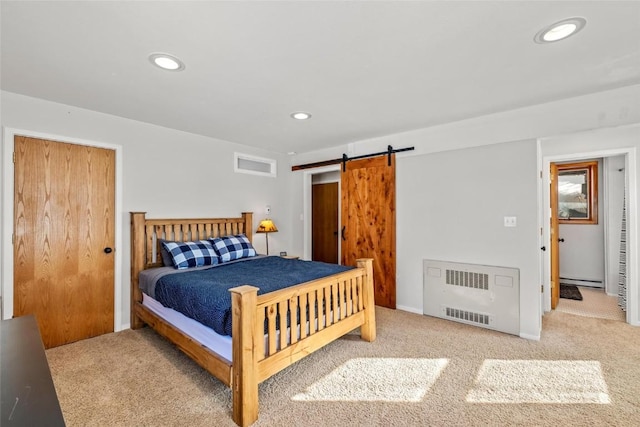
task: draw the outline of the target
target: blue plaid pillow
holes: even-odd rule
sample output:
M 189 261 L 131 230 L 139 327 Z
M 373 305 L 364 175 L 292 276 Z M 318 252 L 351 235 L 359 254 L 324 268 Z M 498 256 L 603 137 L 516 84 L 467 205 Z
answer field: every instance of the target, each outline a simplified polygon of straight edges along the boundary
M 256 252 L 245 234 L 240 234 L 235 236 L 229 236 L 212 239 L 213 247 L 218 255 L 221 262 L 226 262 L 237 259 L 255 256 Z
M 171 256 L 175 268 L 180 269 L 187 269 L 185 268 L 207 265 L 215 265 L 219 263 L 219 258 L 214 249 L 210 240 L 200 240 L 193 242 L 180 242 L 162 241 L 162 245 Z

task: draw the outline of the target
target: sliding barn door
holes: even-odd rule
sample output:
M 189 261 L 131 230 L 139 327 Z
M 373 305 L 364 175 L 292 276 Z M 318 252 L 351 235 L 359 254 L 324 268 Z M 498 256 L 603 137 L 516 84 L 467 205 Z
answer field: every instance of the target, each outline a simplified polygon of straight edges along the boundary
M 347 265 L 354 265 L 357 258 L 373 258 L 375 295 L 375 304 L 394 309 L 396 305 L 395 219 L 395 155 L 346 162 L 346 168 L 341 175 L 342 211 L 342 264 Z
M 114 213 L 115 154 L 112 150 L 17 136 L 15 140 L 14 239 L 14 316 L 35 314 L 45 346 L 48 348 L 114 331 Z

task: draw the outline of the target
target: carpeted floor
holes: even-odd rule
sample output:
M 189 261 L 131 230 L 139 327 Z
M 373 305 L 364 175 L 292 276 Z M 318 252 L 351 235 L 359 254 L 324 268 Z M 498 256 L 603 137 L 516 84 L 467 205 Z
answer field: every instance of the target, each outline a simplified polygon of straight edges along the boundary
M 616 320 L 626 322 L 626 312 L 622 311 L 618 304 L 618 298 L 614 296 L 610 296 L 605 293 L 603 289 L 583 287 L 579 287 L 583 300 L 560 299 L 556 311 L 582 316 Z
M 378 308 L 378 339 L 372 343 L 362 342 L 356 334 L 348 335 L 286 369 L 260 385 L 260 417 L 255 426 L 511 426 L 580 426 L 591 425 L 636 426 L 640 419 L 640 329 L 621 322 L 581 317 L 556 311 L 544 316 L 542 340 L 534 341 L 431 317 Z M 67 426 L 233 426 L 230 416 L 231 391 L 146 327 L 137 331 L 128 330 L 48 350 L 47 355 Z

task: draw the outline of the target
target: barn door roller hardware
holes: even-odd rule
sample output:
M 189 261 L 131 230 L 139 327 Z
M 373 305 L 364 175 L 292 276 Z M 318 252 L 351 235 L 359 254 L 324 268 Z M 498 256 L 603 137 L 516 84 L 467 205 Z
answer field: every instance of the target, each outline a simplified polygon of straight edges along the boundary
M 352 157 L 348 157 L 347 154 L 343 154 L 341 158 L 324 161 L 292 166 L 292 171 L 314 168 L 342 163 L 342 167 L 343 173 L 346 169 L 346 162 L 348 161 L 384 155 L 388 155 L 388 165 L 391 166 L 391 155 L 400 152 L 410 151 L 414 150 L 414 147 L 410 147 L 398 149 L 393 149 L 392 145 L 388 145 L 387 150 L 375 153 L 368 154 Z

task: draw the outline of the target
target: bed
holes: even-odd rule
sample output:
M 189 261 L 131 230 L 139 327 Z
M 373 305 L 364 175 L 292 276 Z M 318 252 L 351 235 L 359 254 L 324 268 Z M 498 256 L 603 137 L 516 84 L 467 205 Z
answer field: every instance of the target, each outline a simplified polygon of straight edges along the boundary
M 225 337 L 231 341 L 229 354 L 225 357 L 221 351 L 201 342 L 196 335 L 173 323 L 170 316 L 164 316 L 147 303 L 149 299 L 140 288 L 140 272 L 162 267 L 161 240 L 184 242 L 240 235 L 244 234 L 251 243 L 252 235 L 252 213 L 242 213 L 241 217 L 232 218 L 176 219 L 148 219 L 144 212 L 131 212 L 131 329 L 138 329 L 146 324 L 174 344 L 203 368 L 232 389 L 232 418 L 239 426 L 248 426 L 257 420 L 259 411 L 258 398 L 258 384 L 278 372 L 336 339 L 359 327 L 361 339 L 371 342 L 376 339 L 376 333 L 372 259 L 359 259 L 353 269 L 260 295 L 256 286 L 244 285 L 229 289 L 231 300 L 231 337 Z

